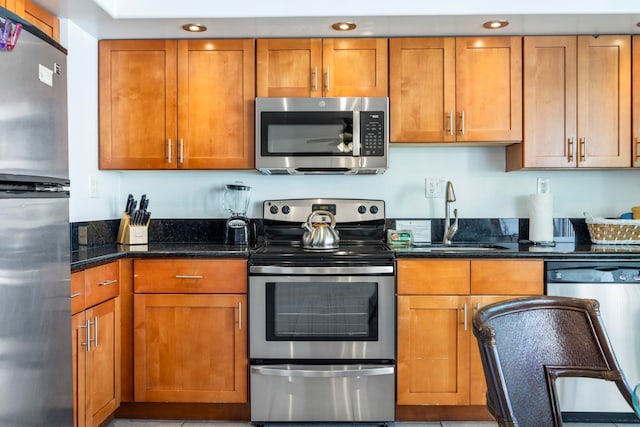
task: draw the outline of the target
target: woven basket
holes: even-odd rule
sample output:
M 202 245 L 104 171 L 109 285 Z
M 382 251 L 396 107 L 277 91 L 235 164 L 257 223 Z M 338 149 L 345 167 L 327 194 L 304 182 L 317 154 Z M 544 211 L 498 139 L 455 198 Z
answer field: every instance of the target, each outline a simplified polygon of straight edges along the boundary
M 628 220 L 614 219 L 594 218 L 585 213 L 586 218 L 586 222 L 592 242 L 596 244 L 640 244 L 640 220 Z

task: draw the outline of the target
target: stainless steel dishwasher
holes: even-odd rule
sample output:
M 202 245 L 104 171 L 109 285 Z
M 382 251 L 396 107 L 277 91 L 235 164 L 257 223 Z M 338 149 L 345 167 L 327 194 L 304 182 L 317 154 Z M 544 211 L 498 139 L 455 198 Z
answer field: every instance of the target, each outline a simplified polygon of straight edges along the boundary
M 595 299 L 599 301 L 601 316 L 618 361 L 631 387 L 640 382 L 640 261 L 560 261 L 546 263 L 546 294 L 553 295 Z M 558 383 L 559 398 L 564 420 L 578 422 L 625 422 L 638 420 L 612 383 L 600 380 L 562 378 Z

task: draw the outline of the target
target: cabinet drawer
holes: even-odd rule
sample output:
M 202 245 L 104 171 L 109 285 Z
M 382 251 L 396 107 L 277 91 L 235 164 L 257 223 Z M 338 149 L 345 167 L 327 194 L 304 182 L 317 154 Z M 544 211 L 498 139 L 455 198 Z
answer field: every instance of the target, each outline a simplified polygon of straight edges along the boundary
M 224 259 L 208 260 L 186 259 L 172 260 L 160 259 L 148 260 L 134 260 L 134 292 L 139 293 L 246 293 L 247 285 L 247 270 L 246 259 Z
M 469 288 L 470 272 L 470 260 L 455 260 L 451 259 L 447 260 L 437 259 L 439 260 L 399 260 L 397 264 L 397 286 L 399 294 L 434 294 L 457 295 L 468 295 L 470 290 Z
M 542 295 L 544 289 L 543 280 L 544 282 L 543 260 L 535 260 L 489 259 L 471 261 L 471 293 L 475 295 L 490 295 L 494 294 L 498 295 Z
M 85 306 L 90 307 L 119 295 L 119 262 L 114 262 L 102 265 L 84 270 L 85 282 Z
M 85 306 L 85 288 L 84 290 L 85 279 L 84 270 L 79 272 L 75 272 L 71 274 L 71 310 L 72 314 L 76 314 L 84 310 Z

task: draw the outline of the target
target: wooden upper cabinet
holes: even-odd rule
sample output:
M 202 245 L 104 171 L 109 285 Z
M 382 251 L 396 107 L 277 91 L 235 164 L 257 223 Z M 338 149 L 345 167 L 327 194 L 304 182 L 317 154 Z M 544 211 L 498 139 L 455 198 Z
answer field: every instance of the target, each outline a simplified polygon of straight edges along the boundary
M 499 142 L 520 141 L 522 137 L 522 39 L 518 37 L 461 37 L 457 38 L 399 38 L 390 40 L 390 76 L 391 142 Z
M 257 44 L 257 97 L 322 97 L 351 96 L 387 96 L 388 76 L 388 39 L 349 38 L 351 39 L 258 39 Z
M 254 139 L 253 134 L 255 86 L 255 42 L 251 40 L 179 40 L 178 48 L 178 167 L 188 169 L 252 169 L 254 162 Z
M 632 79 L 632 94 L 633 98 L 632 111 L 632 124 L 633 128 L 632 139 L 632 159 L 634 167 L 640 167 L 640 36 L 633 36 L 632 41 L 632 70 L 633 74 Z
M 99 115 L 100 119 L 99 162 L 101 169 L 174 169 L 177 164 L 175 153 L 177 126 L 176 96 L 177 92 L 177 42 L 173 40 L 100 40 L 99 45 Z
M 455 110 L 455 38 L 393 38 L 389 40 L 390 77 L 390 108 L 392 112 L 390 119 L 390 141 L 407 142 L 430 142 L 439 141 L 452 142 L 456 139 L 454 122 Z
M 254 57 L 254 40 L 101 40 L 100 45 L 100 169 L 249 169 L 253 167 L 253 143 Z
M 257 44 L 257 97 L 297 97 L 320 96 L 322 88 L 322 39 L 258 39 Z
M 507 147 L 507 170 L 526 168 L 624 167 L 630 167 L 631 91 L 631 45 L 629 36 L 537 36 L 524 38 L 524 120 L 526 124 L 523 145 Z
M 31 0 L 0 0 L 0 6 L 9 10 L 20 16 L 27 21 L 58 42 L 60 41 L 60 32 L 59 19 L 54 15 Z
M 456 96 L 458 141 L 522 141 L 522 37 L 463 37 L 456 39 Z

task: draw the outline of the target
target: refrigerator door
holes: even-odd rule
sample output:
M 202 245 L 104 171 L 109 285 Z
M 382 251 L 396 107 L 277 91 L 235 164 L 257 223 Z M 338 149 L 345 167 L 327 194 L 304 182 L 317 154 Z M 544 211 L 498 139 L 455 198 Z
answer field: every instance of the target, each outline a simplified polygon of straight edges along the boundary
M 70 244 L 68 194 L 63 193 L 46 196 L 33 192 L 34 198 L 26 198 L 29 194 L 13 195 L 0 192 L 0 288 L 0 397 L 0 426 L 37 426 L 66 427 L 73 426 L 72 370 L 70 308 Z
M 2 98 L 0 105 L 0 172 L 0 180 L 15 180 L 44 181 L 38 177 L 53 177 L 45 181 L 68 182 L 67 104 L 67 86 L 65 74 L 66 60 L 65 52 L 35 36 L 25 29 L 23 30 L 13 51 L 0 53 L 0 91 Z

